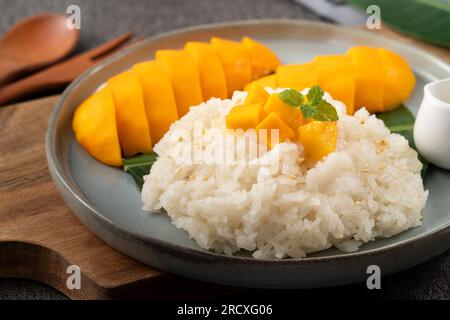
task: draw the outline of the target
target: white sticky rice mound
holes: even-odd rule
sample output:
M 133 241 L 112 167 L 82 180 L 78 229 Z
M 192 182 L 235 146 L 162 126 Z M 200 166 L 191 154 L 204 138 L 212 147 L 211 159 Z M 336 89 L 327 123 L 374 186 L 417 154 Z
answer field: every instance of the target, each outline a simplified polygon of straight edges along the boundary
M 337 150 L 310 168 L 297 159 L 304 157 L 303 147 L 298 143 L 287 142 L 279 144 L 262 157 L 270 158 L 267 164 L 254 163 L 214 164 L 180 163 L 174 150 L 190 142 L 174 136 L 174 131 L 181 128 L 193 133 L 193 121 L 201 121 L 207 135 L 208 129 L 215 128 L 225 131 L 227 114 L 234 105 L 241 102 L 247 93 L 236 92 L 232 100 L 213 99 L 191 109 L 189 113 L 172 125 L 171 129 L 153 149 L 160 156 L 145 179 L 142 195 L 144 210 L 153 211 L 165 210 L 177 227 L 186 231 L 202 248 L 229 255 L 242 249 L 251 251 L 254 258 L 263 259 L 304 257 L 308 253 L 326 249 L 332 246 L 347 252 L 358 250 L 359 246 L 378 237 L 388 237 L 421 224 L 421 212 L 425 205 L 428 194 L 424 189 L 420 173 L 422 166 L 415 151 L 409 147 L 407 140 L 400 135 L 390 133 L 381 120 L 361 109 L 352 116 L 345 115 L 345 107 L 341 102 L 333 100 L 328 93 L 324 96 L 339 112 Z M 203 142 L 213 150 L 218 142 L 204 137 Z M 269 172 L 270 161 L 278 161 L 278 171 Z M 245 152 L 245 150 L 226 150 L 230 152 Z

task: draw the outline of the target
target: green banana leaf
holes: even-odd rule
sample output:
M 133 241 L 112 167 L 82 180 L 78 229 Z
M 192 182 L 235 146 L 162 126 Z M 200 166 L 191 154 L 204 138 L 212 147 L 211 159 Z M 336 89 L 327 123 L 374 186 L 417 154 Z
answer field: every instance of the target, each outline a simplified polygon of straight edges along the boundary
M 125 171 L 131 175 L 135 181 L 141 191 L 144 183 L 144 176 L 149 174 L 150 170 L 152 166 L 155 162 L 157 158 L 157 153 L 153 153 L 149 154 L 139 155 L 134 157 L 128 158 L 123 160 L 124 167 L 124 171 Z
M 450 47 L 450 0 L 347 0 L 347 2 L 360 8 L 365 11 L 371 5 L 379 5 L 381 13 L 381 19 L 383 23 L 393 28 L 410 36 L 414 37 L 436 44 L 443 46 Z

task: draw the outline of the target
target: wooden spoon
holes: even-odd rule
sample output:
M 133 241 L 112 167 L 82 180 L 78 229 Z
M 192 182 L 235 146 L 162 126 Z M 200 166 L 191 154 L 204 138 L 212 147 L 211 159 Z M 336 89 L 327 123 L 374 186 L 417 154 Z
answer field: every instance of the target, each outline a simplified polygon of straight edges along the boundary
M 18 23 L 0 39 L 0 86 L 17 78 L 27 73 L 49 65 L 63 58 L 71 52 L 76 46 L 79 36 L 79 30 L 67 28 L 66 23 L 67 17 L 63 15 L 52 13 L 44 13 L 32 16 Z
M 132 33 L 126 33 L 118 37 L 87 51 L 70 58 L 64 60 L 49 67 L 0 88 L 0 106 L 9 102 L 35 94 L 40 92 L 63 88 L 67 85 L 82 73 L 104 59 L 116 53 L 126 45 L 132 37 Z

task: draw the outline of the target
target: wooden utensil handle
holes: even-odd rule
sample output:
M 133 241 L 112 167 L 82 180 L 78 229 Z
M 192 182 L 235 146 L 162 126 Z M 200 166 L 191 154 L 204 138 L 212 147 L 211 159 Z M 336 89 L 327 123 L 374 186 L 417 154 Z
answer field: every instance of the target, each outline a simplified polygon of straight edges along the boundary
M 67 85 L 83 72 L 94 65 L 92 61 L 85 57 L 81 56 L 81 57 L 64 61 L 34 74 L 4 87 L 0 87 L 0 105 L 4 105 L 9 102 L 40 92 L 63 88 L 63 87 Z
M 44 76 L 39 76 L 37 77 L 32 77 L 24 79 L 6 86 L 0 89 L 0 105 L 5 105 L 10 102 L 16 101 L 17 100 L 45 90 L 50 90 L 59 88 L 67 83 L 46 82 Z
M 6 58 L 2 57 L 0 57 L 0 87 L 7 83 L 19 74 L 20 71 L 16 62 Z
M 62 88 L 67 85 L 87 67 L 80 63 L 80 70 L 72 70 L 72 72 L 59 72 L 59 69 L 55 67 L 51 67 L 28 77 L 24 78 L 4 87 L 0 88 L 0 105 L 4 105 L 15 100 L 29 96 L 36 93 Z

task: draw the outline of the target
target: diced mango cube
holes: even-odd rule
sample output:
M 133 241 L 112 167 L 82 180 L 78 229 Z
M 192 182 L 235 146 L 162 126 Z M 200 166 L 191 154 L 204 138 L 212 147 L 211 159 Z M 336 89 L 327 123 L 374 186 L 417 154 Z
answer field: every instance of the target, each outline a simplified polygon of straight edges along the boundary
M 302 123 L 303 119 L 300 108 L 297 108 L 286 104 L 280 99 L 279 94 L 273 94 L 269 96 L 269 97 L 263 109 L 265 114 L 269 114 L 273 112 L 277 113 L 285 123 L 291 127 L 295 131 L 297 131 L 297 127 Z
M 265 128 L 267 136 L 267 144 L 269 148 L 272 148 L 275 144 L 283 142 L 287 140 L 287 139 L 292 140 L 295 138 L 295 134 L 293 130 L 288 126 L 276 112 L 272 112 L 265 118 L 255 127 L 258 133 Z M 272 132 L 272 130 L 277 130 L 278 134 L 278 139 L 273 140 L 275 132 Z
M 262 87 L 256 82 L 253 82 L 248 93 L 246 100 L 245 99 L 245 104 L 256 103 L 260 103 L 263 105 L 266 103 L 269 97 L 269 93 Z
M 330 153 L 335 151 L 337 142 L 337 122 L 331 122 L 313 121 L 305 125 L 303 125 L 298 128 L 298 134 L 299 140 L 303 146 L 305 150 L 306 157 L 311 160 L 318 161 L 322 159 Z
M 226 120 L 227 128 L 232 129 L 241 129 L 246 130 L 254 128 L 258 125 L 261 120 L 262 116 L 262 103 L 255 103 L 240 105 L 233 107 L 228 115 Z

